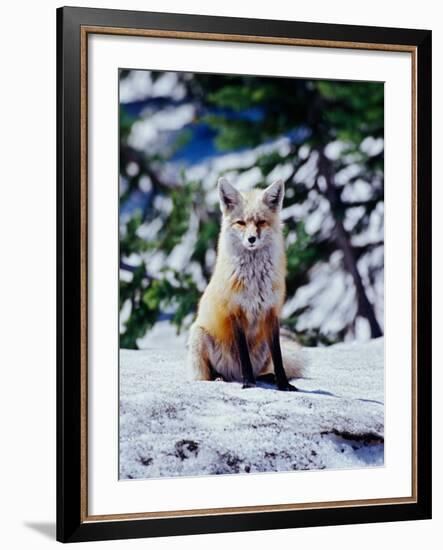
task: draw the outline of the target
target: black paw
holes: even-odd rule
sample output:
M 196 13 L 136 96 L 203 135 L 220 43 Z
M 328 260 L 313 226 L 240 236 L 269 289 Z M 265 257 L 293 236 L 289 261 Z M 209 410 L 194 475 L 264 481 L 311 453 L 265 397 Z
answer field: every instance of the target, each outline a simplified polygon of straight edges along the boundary
M 287 383 L 283 385 L 279 385 L 278 388 L 279 391 L 289 391 L 293 392 L 295 391 L 299 391 L 298 388 L 297 388 L 289 383 Z
M 257 387 L 255 381 L 247 381 L 243 383 L 242 389 L 253 388 Z

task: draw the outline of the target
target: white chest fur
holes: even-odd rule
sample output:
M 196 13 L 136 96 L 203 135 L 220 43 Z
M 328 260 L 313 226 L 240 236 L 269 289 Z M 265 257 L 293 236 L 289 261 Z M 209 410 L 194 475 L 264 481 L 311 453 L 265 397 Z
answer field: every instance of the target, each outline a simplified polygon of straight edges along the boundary
M 235 294 L 233 298 L 236 304 L 240 306 L 247 317 L 252 321 L 260 314 L 267 311 L 276 306 L 279 301 L 278 291 L 277 291 L 279 275 L 277 271 L 277 259 L 274 252 L 269 247 L 265 247 L 255 251 L 245 251 L 236 258 L 236 263 L 233 267 L 233 276 L 240 284 L 241 290 Z

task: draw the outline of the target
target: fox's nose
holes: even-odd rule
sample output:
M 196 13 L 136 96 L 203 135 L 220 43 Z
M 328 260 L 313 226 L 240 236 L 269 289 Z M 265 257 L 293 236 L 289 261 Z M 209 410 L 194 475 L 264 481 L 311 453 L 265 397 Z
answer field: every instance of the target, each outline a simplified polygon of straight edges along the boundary
M 253 244 L 256 240 L 256 237 L 254 236 L 250 236 L 248 239 L 249 243 Z

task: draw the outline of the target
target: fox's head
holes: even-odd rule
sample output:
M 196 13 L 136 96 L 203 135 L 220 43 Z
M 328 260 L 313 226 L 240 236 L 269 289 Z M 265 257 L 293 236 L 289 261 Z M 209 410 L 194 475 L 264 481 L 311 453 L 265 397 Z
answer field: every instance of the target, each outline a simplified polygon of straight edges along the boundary
M 220 204 L 223 216 L 223 228 L 234 245 L 242 245 L 245 249 L 253 251 L 272 244 L 276 234 L 281 232 L 280 212 L 284 195 L 284 183 L 279 179 L 264 190 L 255 189 L 241 194 L 230 184 L 226 178 L 220 178 L 218 185 Z

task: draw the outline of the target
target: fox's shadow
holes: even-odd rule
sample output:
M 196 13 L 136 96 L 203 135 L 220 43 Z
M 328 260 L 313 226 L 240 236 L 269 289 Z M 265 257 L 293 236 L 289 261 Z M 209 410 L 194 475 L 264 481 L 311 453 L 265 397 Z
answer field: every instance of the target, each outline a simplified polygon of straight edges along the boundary
M 271 374 L 269 375 L 265 375 L 257 378 L 256 383 L 257 388 L 269 390 L 280 391 L 275 382 L 275 376 L 274 379 L 270 378 L 275 375 Z M 318 395 L 326 397 L 331 397 L 337 399 L 341 399 L 341 396 L 340 396 L 328 391 L 320 389 L 312 390 L 302 389 L 298 387 L 295 381 L 295 385 L 297 388 L 297 393 L 302 394 L 311 394 Z M 356 398 L 356 400 L 360 401 L 373 403 L 383 405 L 383 402 L 376 400 L 360 398 Z

